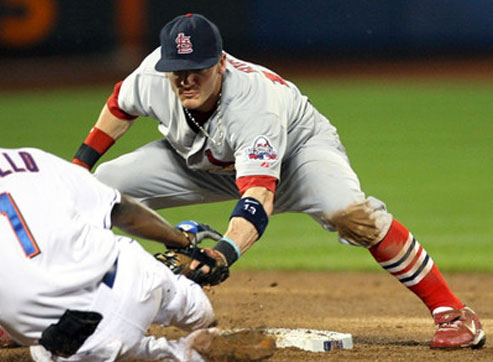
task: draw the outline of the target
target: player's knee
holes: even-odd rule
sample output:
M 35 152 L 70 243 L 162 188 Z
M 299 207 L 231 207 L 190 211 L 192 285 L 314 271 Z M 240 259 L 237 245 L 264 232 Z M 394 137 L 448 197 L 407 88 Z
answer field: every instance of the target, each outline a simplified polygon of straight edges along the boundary
M 116 167 L 110 162 L 106 162 L 99 165 L 95 170 L 94 175 L 98 180 L 107 185 L 116 189 L 121 190 L 125 186 L 121 183 L 124 183 L 126 178 L 121 176 L 121 174 L 117 171 L 118 167 Z
M 387 212 L 385 204 L 379 200 L 372 197 L 370 197 L 362 202 L 352 204 L 340 211 L 336 212 L 330 216 L 329 220 L 336 228 L 340 239 L 350 244 L 369 248 L 375 245 L 382 240 L 388 231 L 392 221 L 392 215 Z
M 177 323 L 175 325 L 180 328 L 187 330 L 195 330 L 195 329 L 212 327 L 216 323 L 216 319 L 212 304 L 200 286 L 190 281 L 188 288 L 188 291 L 190 300 L 188 304 L 190 309 L 185 313 L 185 317 Z
M 213 327 L 217 325 L 217 320 L 211 304 L 208 299 L 205 307 L 204 305 L 203 313 L 203 317 L 200 319 L 203 321 L 202 326 L 202 328 L 206 328 Z

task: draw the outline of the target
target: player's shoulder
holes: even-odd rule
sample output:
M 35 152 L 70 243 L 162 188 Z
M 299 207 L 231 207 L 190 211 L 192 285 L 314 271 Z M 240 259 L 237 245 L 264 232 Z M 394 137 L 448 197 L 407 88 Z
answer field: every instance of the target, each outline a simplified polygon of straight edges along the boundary
M 227 70 L 234 74 L 241 75 L 252 75 L 261 74 L 261 66 L 252 62 L 244 60 L 237 58 L 230 54 L 225 52 L 227 65 Z
M 226 53 L 226 59 L 227 63 L 225 76 L 224 78 L 224 82 L 227 93 L 234 93 L 236 98 L 247 95 L 254 96 L 258 94 L 263 85 L 263 79 L 262 81 L 260 70 L 256 64 L 242 60 Z
M 138 65 L 137 71 L 143 75 L 164 77 L 163 73 L 156 70 L 155 67 L 156 64 L 159 60 L 161 56 L 161 47 L 158 47 L 155 49 L 145 57 L 139 66 Z
M 271 89 L 275 84 L 283 84 L 288 88 L 294 85 L 288 82 L 287 82 L 279 75 L 274 71 L 262 65 L 239 59 L 227 53 L 227 72 L 232 83 L 235 83 L 235 87 L 239 87 L 243 86 L 252 89 L 255 91 L 259 88 Z
M 166 92 L 168 88 L 167 83 L 167 78 L 165 73 L 155 70 L 155 65 L 160 58 L 161 54 L 160 47 L 158 47 L 144 58 L 138 67 L 124 79 L 119 95 L 119 100 L 129 95 L 131 100 L 133 93 L 137 91 L 141 94 L 144 92 L 149 92 L 153 93 L 160 92 Z
M 250 109 L 257 103 L 261 108 L 268 99 L 272 99 L 272 97 L 284 97 L 288 95 L 291 84 L 286 83 L 282 78 L 272 71 L 264 66 L 247 61 L 242 60 L 226 53 L 227 57 L 227 70 L 224 78 L 225 102 L 240 106 L 242 105 Z M 280 82 L 287 87 L 279 87 Z

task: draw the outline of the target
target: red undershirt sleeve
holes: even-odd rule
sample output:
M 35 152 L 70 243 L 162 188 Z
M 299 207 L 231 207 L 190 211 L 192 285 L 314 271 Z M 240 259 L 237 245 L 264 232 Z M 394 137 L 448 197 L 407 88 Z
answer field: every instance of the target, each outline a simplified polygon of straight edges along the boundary
M 271 176 L 261 175 L 257 175 L 253 176 L 245 176 L 241 177 L 236 180 L 236 184 L 242 196 L 249 188 L 259 186 L 267 188 L 270 191 L 275 192 L 276 188 L 277 181 L 278 181 L 276 177 Z
M 107 101 L 107 104 L 108 108 L 112 114 L 116 117 L 120 119 L 129 120 L 133 120 L 139 117 L 135 116 L 129 114 L 120 108 L 119 104 L 118 103 L 118 97 L 120 90 L 123 81 L 119 81 L 114 87 L 113 93 L 110 96 Z

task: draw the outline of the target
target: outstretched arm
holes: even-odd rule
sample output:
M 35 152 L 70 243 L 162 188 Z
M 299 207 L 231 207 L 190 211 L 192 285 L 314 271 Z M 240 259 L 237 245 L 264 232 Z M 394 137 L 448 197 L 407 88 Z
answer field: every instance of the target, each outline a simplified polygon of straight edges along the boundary
M 156 212 L 131 197 L 126 195 L 122 195 L 121 202 L 114 206 L 111 214 L 112 224 L 125 232 L 134 236 L 140 237 L 160 242 L 169 247 L 175 248 L 188 246 L 190 242 L 187 238 L 184 233 L 174 227 Z
M 229 267 L 256 242 L 261 236 L 267 225 L 268 219 L 273 212 L 274 192 L 262 186 L 255 186 L 250 188 L 245 192 L 233 211 L 227 230 L 224 236 L 209 253 L 215 258 L 221 257 Z M 196 262 L 192 264 L 191 269 L 195 269 L 199 264 Z
M 109 109 L 107 103 L 103 108 L 95 125 L 95 127 L 99 129 L 104 132 L 115 140 L 116 140 L 125 134 L 130 128 L 133 125 L 134 119 L 123 119 L 119 118 L 112 113 Z

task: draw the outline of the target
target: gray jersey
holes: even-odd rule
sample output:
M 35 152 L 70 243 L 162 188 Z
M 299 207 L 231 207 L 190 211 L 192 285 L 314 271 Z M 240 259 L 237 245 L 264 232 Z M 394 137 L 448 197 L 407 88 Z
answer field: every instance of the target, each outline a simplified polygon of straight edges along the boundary
M 165 73 L 156 71 L 154 67 L 160 56 L 159 47 L 145 58 L 138 68 L 123 81 L 118 96 L 118 106 L 126 113 L 136 116 L 148 116 L 157 120 L 165 139 L 150 143 L 130 153 L 100 165 L 95 174 L 101 181 L 135 197 L 155 209 L 235 199 L 240 196 L 234 180 L 244 176 L 271 176 L 278 179 L 275 194 L 274 213 L 301 212 L 309 214 L 329 229 L 334 230 L 328 219 L 333 212 L 365 199 L 357 177 L 350 165 L 335 128 L 309 101 L 293 83 L 285 80 L 267 68 L 237 59 L 227 54 L 227 66 L 223 78 L 220 105 L 203 126 L 206 132 L 196 132 L 188 124 L 184 110 Z
M 186 161 L 187 166 L 193 170 L 201 170 L 233 174 L 235 170 L 237 177 L 253 175 L 267 175 L 280 178 L 282 160 L 291 158 L 309 140 L 322 134 L 332 139 L 334 145 L 339 143 L 335 128 L 331 125 L 327 119 L 319 115 L 306 97 L 302 95 L 296 86 L 268 69 L 261 66 L 239 60 L 227 54 L 227 69 L 224 77 L 220 107 L 203 126 L 214 142 L 202 132 L 197 133 L 187 124 L 183 108 L 164 73 L 155 71 L 154 67 L 160 56 L 159 47 L 148 56 L 136 70 L 123 81 L 118 100 L 121 109 L 134 116 L 149 116 L 159 121 L 159 129 L 175 149 Z

